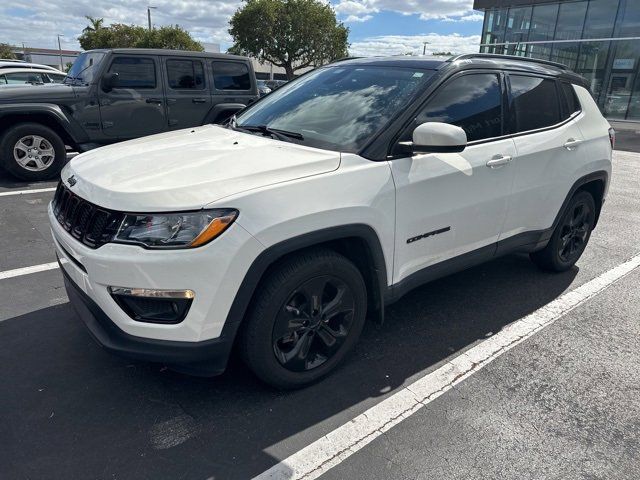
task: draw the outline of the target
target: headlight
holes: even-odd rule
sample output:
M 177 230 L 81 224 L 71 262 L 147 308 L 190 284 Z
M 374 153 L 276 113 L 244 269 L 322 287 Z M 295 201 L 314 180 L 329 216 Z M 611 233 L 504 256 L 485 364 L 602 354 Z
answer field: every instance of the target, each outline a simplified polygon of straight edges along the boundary
M 112 241 L 119 243 L 132 243 L 142 245 L 149 248 L 189 248 L 201 246 L 209 242 L 218 236 L 232 224 L 238 214 L 238 210 L 228 209 L 217 209 L 194 212 L 151 214 L 146 215 L 138 214 L 127 214 Z

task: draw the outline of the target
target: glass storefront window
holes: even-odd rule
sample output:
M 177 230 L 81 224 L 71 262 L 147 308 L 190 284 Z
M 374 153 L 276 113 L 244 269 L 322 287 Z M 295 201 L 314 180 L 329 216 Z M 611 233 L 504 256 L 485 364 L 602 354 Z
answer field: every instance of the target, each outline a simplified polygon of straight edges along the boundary
M 579 2 L 560 3 L 557 26 L 555 37 L 556 40 L 560 40 L 581 39 L 588 2 L 586 1 Z
M 608 38 L 612 35 L 618 7 L 618 0 L 590 0 L 587 11 L 585 25 L 583 33 L 583 38 Z
M 505 35 L 505 42 L 515 43 L 527 41 L 529 32 L 532 8 L 530 7 L 525 7 L 521 8 L 510 8 L 507 16 Z
M 603 108 L 605 115 L 611 118 L 625 118 L 629 104 L 640 60 L 640 41 L 620 41 L 618 42 L 613 42 L 612 49 L 613 53 L 612 68 L 608 81 L 607 92 L 603 102 Z
M 485 32 L 483 36 L 483 43 L 487 44 L 500 43 L 504 43 L 504 35 L 506 23 L 506 17 L 507 9 L 495 9 L 487 12 L 484 26 Z M 488 53 L 502 53 L 495 51 L 494 47 L 488 47 L 487 49 Z
M 640 2 L 637 0 L 626 0 L 621 7 L 622 10 L 619 16 L 619 27 L 615 35 L 616 37 L 639 36 L 640 34 Z
M 548 5 L 536 5 L 533 9 L 529 39 L 531 41 L 536 41 L 553 40 L 555 31 L 556 21 L 558 17 L 558 4 L 550 4 Z
M 577 63 L 576 72 L 584 76 L 589 81 L 590 87 L 595 98 L 598 99 L 602 88 L 608 52 L 609 52 L 610 42 L 598 41 L 596 42 L 583 42 L 580 47 L 580 52 Z
M 552 49 L 551 60 L 565 65 L 572 70 L 576 70 L 576 64 L 579 48 L 579 42 L 564 42 L 554 44 Z

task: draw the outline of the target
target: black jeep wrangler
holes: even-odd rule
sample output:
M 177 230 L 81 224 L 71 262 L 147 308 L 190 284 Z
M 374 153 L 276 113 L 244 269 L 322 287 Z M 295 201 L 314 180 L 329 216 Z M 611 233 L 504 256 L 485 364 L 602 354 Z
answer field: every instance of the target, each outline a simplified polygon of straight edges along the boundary
M 77 58 L 63 83 L 35 88 L 29 86 L 0 88 L 0 166 L 13 175 L 24 180 L 50 179 L 58 175 L 66 160 L 66 147 L 82 152 L 103 145 L 153 134 L 211 123 L 220 123 L 258 98 L 257 85 L 251 62 L 244 57 L 223 54 L 147 49 L 88 50 Z

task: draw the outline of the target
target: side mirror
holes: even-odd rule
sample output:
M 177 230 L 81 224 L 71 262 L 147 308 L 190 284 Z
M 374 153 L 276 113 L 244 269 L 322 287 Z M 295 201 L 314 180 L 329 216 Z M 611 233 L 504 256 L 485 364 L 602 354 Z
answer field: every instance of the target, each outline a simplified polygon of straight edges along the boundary
M 110 91 L 117 86 L 119 74 L 115 72 L 109 72 L 104 75 L 102 79 L 102 89 L 106 92 Z
M 445 123 L 439 122 L 428 122 L 418 125 L 413 132 L 412 153 L 450 153 L 461 152 L 466 148 L 467 142 L 466 132 L 460 127 Z

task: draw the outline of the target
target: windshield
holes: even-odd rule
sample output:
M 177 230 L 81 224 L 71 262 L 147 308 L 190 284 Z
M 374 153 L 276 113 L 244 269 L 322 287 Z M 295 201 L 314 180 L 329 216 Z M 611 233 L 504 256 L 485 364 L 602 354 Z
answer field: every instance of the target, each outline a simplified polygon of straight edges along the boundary
M 98 66 L 106 54 L 102 52 L 86 52 L 79 55 L 74 62 L 63 83 L 90 84 L 93 80 L 99 69 Z
M 242 128 L 259 126 L 299 134 L 296 143 L 327 149 L 356 153 L 399 112 L 410 103 L 432 75 L 433 71 L 408 68 L 346 65 L 319 69 L 283 86 L 240 114 L 236 119 L 235 126 Z

